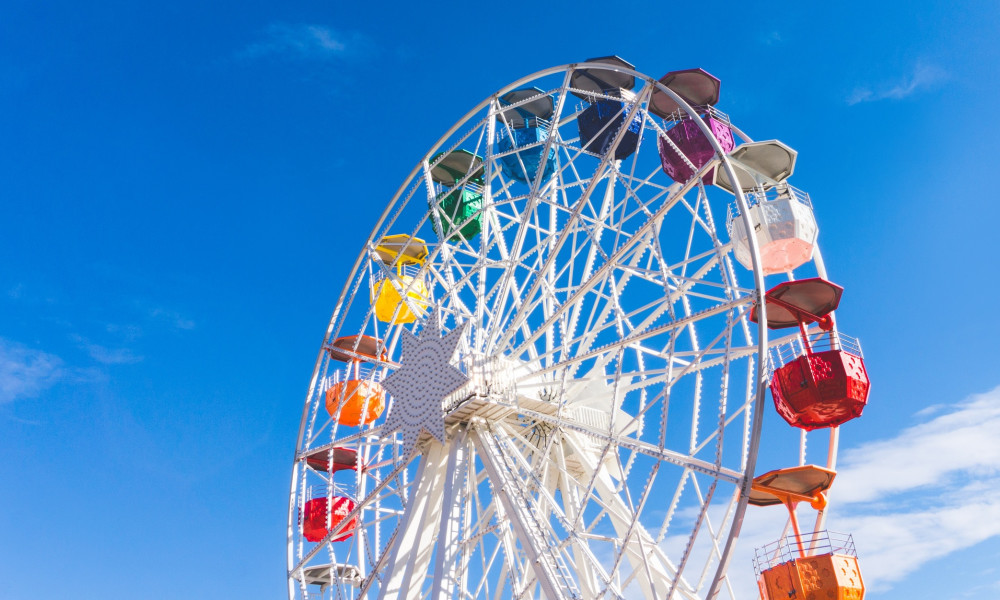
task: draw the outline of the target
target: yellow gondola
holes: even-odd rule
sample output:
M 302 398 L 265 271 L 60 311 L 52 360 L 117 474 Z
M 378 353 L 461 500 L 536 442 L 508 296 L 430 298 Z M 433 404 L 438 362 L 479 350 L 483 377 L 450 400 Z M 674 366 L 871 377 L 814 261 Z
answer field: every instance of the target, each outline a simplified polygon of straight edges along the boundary
M 375 253 L 379 261 L 389 268 L 387 273 L 381 266 L 373 277 L 371 287 L 371 299 L 374 304 L 376 318 L 383 322 L 397 324 L 411 323 L 415 321 L 419 313 L 428 307 L 431 299 L 429 290 L 420 272 L 428 253 L 426 243 L 418 238 L 400 234 L 384 237 L 375 249 Z

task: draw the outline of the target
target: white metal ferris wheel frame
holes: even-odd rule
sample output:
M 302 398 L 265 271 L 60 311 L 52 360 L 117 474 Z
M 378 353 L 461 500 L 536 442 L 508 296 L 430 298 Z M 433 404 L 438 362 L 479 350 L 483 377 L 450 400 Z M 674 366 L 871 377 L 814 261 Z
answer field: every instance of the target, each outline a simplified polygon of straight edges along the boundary
M 738 499 L 729 520 L 730 525 L 724 548 L 719 550 L 716 572 L 704 597 L 711 600 L 718 596 L 739 533 L 747 503 L 758 450 L 769 366 L 765 359 L 769 346 L 765 303 L 758 303 L 757 343 L 755 353 L 760 358 L 756 362 L 755 390 L 752 405 L 752 422 L 750 426 L 749 445 L 746 449 L 745 466 L 742 473 L 727 474 L 739 487 Z M 716 152 L 716 158 L 697 172 L 681 190 L 674 193 L 677 198 L 682 198 L 710 168 L 723 168 L 730 181 L 738 181 L 735 168 L 707 126 L 698 118 L 695 110 L 682 98 L 653 79 L 631 69 L 597 63 L 588 63 L 554 67 L 523 78 L 505 87 L 504 90 L 512 90 L 537 79 L 563 72 L 565 79 L 561 88 L 560 103 L 567 97 L 569 86 L 569 77 L 574 68 L 605 69 L 630 75 L 645 83 L 649 92 L 655 89 L 673 99 L 697 124 Z M 302 451 L 306 436 L 310 408 L 315 411 L 315 403 L 311 404 L 322 372 L 325 350 L 321 348 L 311 380 L 298 436 L 296 464 L 292 477 L 288 519 L 288 552 L 289 596 L 294 599 L 296 590 L 296 572 L 301 585 L 301 571 L 308 559 L 296 561 L 296 510 L 300 503 L 301 494 L 298 463 L 303 461 Z M 459 426 L 463 443 L 471 443 L 483 462 L 483 471 L 490 480 L 505 482 L 516 492 L 518 488 L 510 479 L 511 467 L 490 460 L 503 453 L 490 450 L 489 445 L 505 443 L 502 438 L 491 435 L 489 422 L 478 420 Z M 373 230 L 370 239 L 376 239 L 388 219 L 392 218 L 410 183 L 416 181 L 422 170 L 426 180 L 429 170 L 429 159 L 468 122 L 485 109 L 495 105 L 501 92 L 497 92 L 472 110 L 449 130 L 414 169 L 389 204 Z M 357 290 L 351 291 L 351 282 L 358 282 L 363 263 L 370 258 L 367 252 L 362 252 L 354 264 L 346 285 L 339 298 L 324 339 L 327 343 L 344 323 L 337 324 L 347 303 L 351 302 Z M 463 456 L 458 443 L 453 443 L 447 453 L 443 448 L 431 451 L 421 459 L 420 470 L 424 469 L 428 461 L 437 461 L 446 470 L 454 468 L 457 462 L 470 459 Z M 760 300 L 764 289 L 764 279 L 760 261 L 760 253 L 755 236 L 749 236 L 754 281 L 752 301 Z M 735 186 L 736 202 L 748 231 L 752 231 L 747 202 L 739 186 Z M 539 555 L 534 557 L 535 562 L 547 562 L 554 579 L 563 579 L 558 563 Z M 530 526 L 532 515 L 524 515 L 519 519 L 522 531 L 517 532 L 519 539 L 533 536 L 523 528 Z M 836 447 L 836 430 L 832 431 L 828 463 L 835 463 Z M 561 592 L 539 580 L 543 593 L 551 597 L 561 597 Z M 818 249 L 815 255 L 816 267 L 821 277 L 826 275 Z M 723 469 L 716 465 L 706 465 L 707 469 L 717 477 L 723 476 Z M 434 592 L 440 591 L 443 574 L 436 571 Z M 367 494 L 377 494 L 380 486 L 387 485 L 391 478 L 387 477 Z M 357 441 L 364 437 L 365 431 L 338 441 Z M 490 110 L 486 118 L 490 120 L 487 126 L 491 139 L 494 112 Z M 625 119 L 628 123 L 642 102 L 637 101 Z M 542 281 L 540 277 L 534 280 L 534 289 L 524 295 L 530 298 Z M 543 423 L 547 415 L 534 411 L 531 416 Z M 735 126 L 732 130 L 745 141 L 752 141 Z M 313 557 L 325 545 L 322 541 L 310 552 Z M 504 510 L 517 511 L 516 503 L 508 502 Z M 552 141 L 548 140 L 544 148 L 543 161 Z M 601 162 L 602 167 L 613 159 L 606 155 Z M 537 193 L 539 176 L 532 191 L 532 199 Z M 629 439 L 617 439 L 616 443 L 629 444 Z M 379 558 L 384 561 L 389 554 L 386 550 Z M 823 518 L 822 512 L 817 520 L 818 529 Z M 337 531 L 332 531 L 324 541 L 328 541 Z M 407 467 L 401 463 L 394 472 Z M 556 253 L 552 252 L 548 260 L 554 260 Z M 521 406 L 521 412 L 532 412 Z M 404 541 L 396 541 L 396 549 Z M 676 582 L 670 589 L 672 594 L 676 587 Z M 541 328 L 536 331 L 536 336 L 542 333 Z M 442 240 L 441 247 L 447 244 L 446 240 Z M 453 493 L 442 488 L 442 493 Z M 701 510 L 707 511 L 708 502 Z M 415 545 L 419 540 L 408 540 Z M 385 550 L 393 545 L 392 539 Z M 442 481 L 445 488 L 451 485 Z M 668 457 L 661 453 L 661 460 Z M 441 569 L 439 559 L 437 571 Z

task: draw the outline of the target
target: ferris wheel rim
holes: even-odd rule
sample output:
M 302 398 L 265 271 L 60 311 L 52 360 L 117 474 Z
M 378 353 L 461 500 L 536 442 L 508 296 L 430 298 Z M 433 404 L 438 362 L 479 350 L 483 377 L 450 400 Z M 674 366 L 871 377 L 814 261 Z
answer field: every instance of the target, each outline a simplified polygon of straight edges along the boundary
M 427 165 L 434 153 L 472 117 L 488 106 L 499 94 L 541 77 L 565 71 L 568 77 L 572 70 L 583 63 L 573 63 L 543 70 L 520 79 L 506 86 L 483 101 L 461 119 L 438 140 L 405 180 L 378 220 L 368 239 L 374 239 L 404 194 L 407 188 Z M 762 357 L 757 364 L 757 391 L 753 405 L 753 432 L 750 438 L 752 447 L 743 477 L 743 488 L 736 510 L 737 518 L 733 520 L 733 531 L 738 531 L 738 522 L 745 508 L 756 455 L 756 448 L 760 435 L 760 419 L 765 386 L 763 372 L 765 362 Z M 324 350 L 321 348 L 310 383 L 310 390 L 304 410 L 296 448 L 297 461 L 305 429 L 305 417 L 309 410 L 308 399 L 318 382 L 320 366 L 324 359 Z M 699 120 L 695 119 L 704 130 L 719 156 L 711 167 L 719 166 L 727 171 L 731 180 L 736 180 L 734 169 L 716 139 Z M 684 100 L 655 80 L 636 71 L 622 68 L 612 68 L 611 70 L 631 72 L 646 83 L 673 97 L 691 115 L 697 114 Z M 339 314 L 348 295 L 348 285 L 343 288 L 324 338 L 324 344 L 333 335 Z M 762 309 L 758 324 L 758 357 L 766 356 L 767 341 L 766 318 Z M 355 280 L 367 254 L 362 251 L 352 268 L 348 282 Z M 739 186 L 735 187 L 737 202 L 744 208 L 741 212 L 745 221 L 749 224 L 745 200 Z M 758 298 L 763 290 L 763 275 L 755 267 L 754 272 L 755 284 L 754 288 Z M 290 501 L 289 514 L 289 545 L 291 543 L 294 515 L 294 503 Z M 713 589 L 725 570 L 723 565 L 729 553 L 727 548 L 714 581 Z M 751 236 L 752 257 L 759 258 L 759 250 Z M 297 481 L 297 469 L 293 469 L 292 492 L 294 497 Z M 605 68 L 600 64 L 587 64 L 587 68 Z M 727 547 L 736 535 L 731 532 L 727 540 Z M 290 575 L 293 567 L 291 552 L 289 558 L 289 569 Z M 712 597 L 717 592 L 711 591 L 708 597 Z M 443 242 L 434 251 L 439 252 Z

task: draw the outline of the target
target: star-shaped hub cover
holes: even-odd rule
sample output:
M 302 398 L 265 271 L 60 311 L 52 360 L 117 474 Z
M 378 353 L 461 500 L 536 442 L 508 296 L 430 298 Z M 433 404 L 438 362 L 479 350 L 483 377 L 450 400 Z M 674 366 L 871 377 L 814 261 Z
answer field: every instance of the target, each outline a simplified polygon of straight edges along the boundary
M 468 381 L 468 377 L 451 363 L 464 330 L 464 324 L 442 337 L 439 315 L 436 311 L 428 318 L 418 338 L 404 328 L 401 332 L 401 350 L 400 367 L 383 381 L 383 386 L 393 396 L 393 405 L 383 430 L 387 435 L 398 430 L 403 434 L 403 456 L 408 457 L 415 447 L 420 435 L 424 429 L 443 444 L 445 440 L 443 402 L 446 397 L 457 390 Z

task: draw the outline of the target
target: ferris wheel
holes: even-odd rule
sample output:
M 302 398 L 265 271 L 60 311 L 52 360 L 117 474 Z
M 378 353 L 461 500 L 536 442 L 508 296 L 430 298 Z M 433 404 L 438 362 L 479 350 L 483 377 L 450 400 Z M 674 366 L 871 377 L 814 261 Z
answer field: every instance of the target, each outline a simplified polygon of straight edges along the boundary
M 779 141 L 754 142 L 717 109 L 719 81 L 699 68 L 672 72 L 657 81 L 615 56 L 537 72 L 497 91 L 453 126 L 406 178 L 357 257 L 326 332 L 307 394 L 298 439 L 288 513 L 288 590 L 290 599 L 327 598 L 587 598 L 737 598 L 726 573 L 748 504 L 768 495 L 752 482 L 761 431 L 763 401 L 780 349 L 797 343 L 812 348 L 822 335 L 839 345 L 829 303 L 816 307 L 825 292 L 801 288 L 765 297 L 765 275 L 822 270 L 809 200 L 787 182 L 797 154 Z M 782 312 L 800 331 L 769 341 L 768 310 Z

